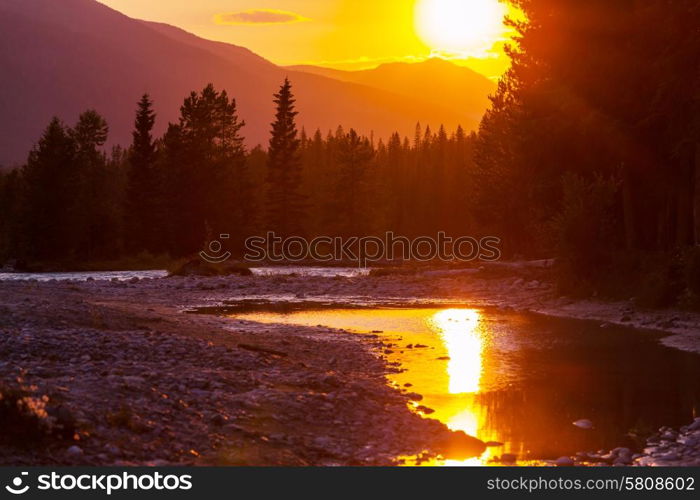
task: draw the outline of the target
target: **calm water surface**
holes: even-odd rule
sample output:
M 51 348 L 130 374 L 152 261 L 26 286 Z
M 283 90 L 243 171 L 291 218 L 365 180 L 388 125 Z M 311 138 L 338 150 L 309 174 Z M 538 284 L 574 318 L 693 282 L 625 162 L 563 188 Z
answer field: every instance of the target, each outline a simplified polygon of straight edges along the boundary
M 700 408 L 700 356 L 671 349 L 658 344 L 659 334 L 620 328 L 602 328 L 596 323 L 460 308 L 439 309 L 336 309 L 296 311 L 287 313 L 257 312 L 234 314 L 235 318 L 266 323 L 321 325 L 362 333 L 377 331 L 384 341 L 394 344 L 387 355 L 390 361 L 399 361 L 405 372 L 390 375 L 390 382 L 423 395 L 422 405 L 436 411 L 430 415 L 456 430 L 462 430 L 483 440 L 503 442 L 505 446 L 491 448 L 480 458 L 462 462 L 443 460 L 443 464 L 484 464 L 503 453 L 515 453 L 521 461 L 551 459 L 581 451 L 593 451 L 621 446 L 638 447 L 645 437 L 662 425 L 678 426 L 690 423 Z M 574 426 L 572 422 L 583 418 L 592 420 L 596 428 L 587 431 Z

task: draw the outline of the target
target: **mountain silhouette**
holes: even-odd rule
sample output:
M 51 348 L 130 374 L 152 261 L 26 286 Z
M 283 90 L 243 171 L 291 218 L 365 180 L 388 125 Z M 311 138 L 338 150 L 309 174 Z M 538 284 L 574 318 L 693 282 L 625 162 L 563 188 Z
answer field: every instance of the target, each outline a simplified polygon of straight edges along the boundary
M 475 71 L 440 58 L 432 58 L 423 62 L 411 63 L 400 62 L 383 64 L 374 69 L 357 71 L 346 71 L 308 65 L 289 66 L 290 69 L 328 77 L 343 81 L 356 83 L 399 94 L 417 101 L 425 101 L 442 108 L 458 110 L 469 119 L 461 124 L 468 127 L 479 122 L 483 114 L 490 104 L 488 96 L 496 91 L 495 83 Z
M 110 144 L 130 145 L 136 102 L 145 91 L 152 95 L 157 115 L 156 133 L 162 133 L 169 122 L 177 120 L 183 99 L 193 90 L 200 90 L 210 82 L 237 100 L 240 116 L 247 122 L 244 131 L 248 145 L 266 144 L 273 115 L 272 95 L 286 76 L 293 82 L 299 112 L 299 122 L 308 132 L 333 130 L 339 125 L 384 138 L 394 131 L 411 136 L 416 122 L 435 127 L 443 124 L 450 129 L 461 123 L 467 129 L 476 128 L 487 95 L 492 88 L 485 84 L 463 88 L 459 79 L 454 83 L 441 81 L 452 73 L 447 70 L 438 74 L 439 85 L 431 93 L 424 75 L 430 62 L 409 67 L 388 65 L 358 75 L 334 74 L 302 68 L 282 68 L 243 47 L 203 39 L 173 26 L 133 19 L 93 0 L 3 0 L 0 4 L 0 66 L 3 70 L 0 97 L 0 164 L 8 165 L 23 162 L 28 152 L 52 117 L 57 116 L 72 125 L 84 109 L 94 108 L 106 118 L 110 126 Z M 446 88 L 454 89 L 454 100 L 437 101 L 431 94 Z M 384 71 L 396 75 L 381 82 Z

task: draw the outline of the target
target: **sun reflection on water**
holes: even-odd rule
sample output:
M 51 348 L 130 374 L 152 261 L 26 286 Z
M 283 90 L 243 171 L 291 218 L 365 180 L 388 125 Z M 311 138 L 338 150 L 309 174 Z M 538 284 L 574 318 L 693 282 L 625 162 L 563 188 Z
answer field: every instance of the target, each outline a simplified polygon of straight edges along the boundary
M 316 325 L 321 324 L 334 328 L 341 328 L 358 332 L 379 331 L 384 339 L 396 344 L 387 355 L 390 360 L 400 362 L 407 370 L 390 374 L 389 379 L 395 387 L 407 387 L 423 396 L 419 404 L 434 411 L 426 417 L 437 419 L 454 431 L 462 431 L 483 441 L 503 441 L 502 437 L 489 421 L 488 409 L 479 399 L 494 388 L 495 376 L 492 357 L 493 342 L 491 329 L 480 311 L 466 308 L 445 309 L 405 309 L 368 311 L 354 310 L 299 311 L 290 314 L 266 313 L 236 314 L 236 318 L 259 322 Z M 489 447 L 482 456 L 464 460 L 452 460 L 444 458 L 422 462 L 423 465 L 468 466 L 491 465 L 491 459 L 505 449 Z M 403 457 L 409 465 L 417 457 Z M 412 407 L 418 411 L 418 403 Z
M 474 397 L 480 391 L 484 367 L 485 331 L 482 327 L 480 311 L 469 309 L 447 309 L 435 313 L 427 321 L 428 327 L 439 335 L 447 352 L 449 359 L 446 366 L 447 392 L 452 396 L 450 404 L 440 410 L 440 418 L 451 430 L 461 430 L 472 436 L 480 437 L 483 416 L 478 406 L 474 404 Z M 453 466 L 477 466 L 486 464 L 490 454 L 488 450 L 483 456 L 464 460 L 445 460 L 440 465 Z
M 450 394 L 474 393 L 479 391 L 482 371 L 483 338 L 480 334 L 479 327 L 480 316 L 478 311 L 463 309 L 448 309 L 434 314 L 428 323 L 442 338 L 450 358 L 447 364 L 447 369 L 449 380 L 448 390 Z
M 648 339 L 639 344 L 639 333 L 621 331 L 601 333 L 595 326 L 590 332 L 582 324 L 458 306 L 448 309 L 434 307 L 416 308 L 359 308 L 237 312 L 231 316 L 235 321 L 324 327 L 364 335 L 379 349 L 374 352 L 393 367 L 386 376 L 388 384 L 411 398 L 410 408 L 424 418 L 437 420 L 453 430 L 463 432 L 490 445 L 481 456 L 461 461 L 467 455 L 439 442 L 397 457 L 397 462 L 407 465 L 447 466 L 496 465 L 547 465 L 543 458 L 575 453 L 580 450 L 611 449 L 631 427 L 668 418 L 668 413 L 635 396 L 647 394 L 649 383 L 654 390 L 667 391 L 669 385 L 652 378 L 639 380 L 643 361 L 659 354 L 657 340 Z M 630 346 L 641 349 L 638 369 L 621 371 L 613 359 L 602 351 L 603 347 L 617 351 Z M 600 429 L 597 433 L 581 431 L 569 422 L 588 414 L 596 404 L 610 412 L 609 419 L 599 419 Z M 609 383 L 616 393 L 631 391 L 624 405 L 612 408 L 610 396 L 591 389 Z M 696 403 L 697 394 L 680 385 L 668 396 L 683 401 L 687 408 Z M 680 358 L 661 357 L 659 361 L 674 367 Z M 696 373 L 683 370 L 678 376 Z

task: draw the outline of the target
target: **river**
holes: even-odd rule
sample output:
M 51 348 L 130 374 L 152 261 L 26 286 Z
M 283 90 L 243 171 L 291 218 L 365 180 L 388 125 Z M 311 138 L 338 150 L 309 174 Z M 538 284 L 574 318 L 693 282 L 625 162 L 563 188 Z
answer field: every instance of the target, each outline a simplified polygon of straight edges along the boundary
M 316 309 L 285 312 L 264 311 L 236 312 L 232 317 L 256 322 L 313 326 L 321 325 L 363 334 L 378 334 L 388 345 L 385 354 L 389 361 L 399 363 L 403 371 L 389 376 L 388 383 L 423 396 L 422 400 L 413 404 L 414 410 L 441 421 L 454 430 L 462 430 L 483 440 L 504 444 L 489 448 L 483 456 L 462 462 L 439 461 L 438 464 L 478 465 L 494 463 L 494 458 L 508 454 L 516 455 L 520 464 L 535 463 L 582 451 L 594 451 L 622 446 L 639 449 L 647 436 L 663 425 L 680 426 L 697 416 L 700 405 L 700 359 L 698 355 L 669 348 L 659 344 L 661 334 L 617 327 L 601 328 L 599 323 L 545 317 L 537 315 L 455 307 L 437 308 Z M 582 428 L 572 424 L 582 419 L 591 420 L 594 428 Z

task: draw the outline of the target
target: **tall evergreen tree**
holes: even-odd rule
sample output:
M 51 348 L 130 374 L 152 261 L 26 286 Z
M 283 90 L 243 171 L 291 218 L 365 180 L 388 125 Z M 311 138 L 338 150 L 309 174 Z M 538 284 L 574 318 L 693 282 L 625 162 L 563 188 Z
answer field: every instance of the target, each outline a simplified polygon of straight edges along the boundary
M 94 110 L 87 110 L 80 115 L 77 123 L 70 133 L 75 143 L 74 172 L 77 176 L 76 183 L 78 190 L 75 203 L 70 205 L 69 213 L 71 224 L 69 230 L 69 239 L 76 242 L 74 259 L 88 260 L 111 257 L 117 249 L 114 246 L 116 228 L 120 225 L 113 204 L 113 190 L 105 152 L 102 149 L 107 140 L 109 128 L 105 119 Z
M 252 217 L 250 195 L 251 188 L 245 158 L 245 149 L 240 131 L 244 124 L 238 117 L 235 100 L 230 99 L 225 91 L 217 92 L 210 83 L 200 93 L 192 92 L 185 100 L 181 108 L 181 117 L 177 126 L 171 126 L 165 139 L 167 176 L 172 178 L 167 182 L 172 188 L 168 194 L 172 217 L 171 223 L 174 227 L 170 230 L 172 250 L 176 255 L 187 255 L 200 249 L 208 237 L 219 234 L 231 234 L 239 243 L 250 229 L 248 225 Z
M 23 230 L 20 218 L 20 205 L 22 189 L 20 172 L 19 169 L 14 169 L 7 173 L 0 172 L 0 267 L 6 259 L 18 255 L 18 249 L 19 242 L 23 234 Z
M 78 192 L 80 178 L 74 167 L 75 143 L 72 139 L 67 128 L 58 118 L 53 118 L 43 133 L 37 144 L 30 152 L 27 163 L 23 168 L 22 175 L 25 187 L 22 210 L 22 234 L 14 235 L 21 247 L 17 257 L 30 260 L 64 260 L 73 252 L 73 245 L 69 231 L 72 224 L 70 219 Z
M 274 94 L 274 102 L 277 108 L 275 121 L 272 125 L 268 156 L 268 216 L 267 229 L 275 232 L 282 237 L 302 234 L 304 226 L 305 208 L 305 200 L 300 190 L 301 179 L 300 142 L 295 122 L 295 118 L 298 113 L 295 109 L 295 100 L 292 93 L 290 81 L 286 78 L 278 93 Z
M 132 251 L 147 250 L 155 253 L 163 247 L 158 234 L 161 224 L 159 182 L 156 167 L 156 147 L 152 134 L 156 116 L 153 110 L 153 103 L 148 94 L 144 94 L 138 104 L 134 126 L 132 134 L 133 140 L 129 155 L 127 191 L 126 230 L 127 248 Z
M 338 234 L 342 236 L 363 236 L 371 231 L 371 219 L 369 198 L 370 190 L 370 168 L 375 152 L 369 139 L 365 137 L 360 137 L 354 129 L 350 129 L 349 133 L 343 136 L 339 145 L 336 160 L 339 166 L 339 171 L 336 179 L 335 196 L 332 201 L 332 209 L 329 214 L 329 225 L 335 228 L 334 234 Z

